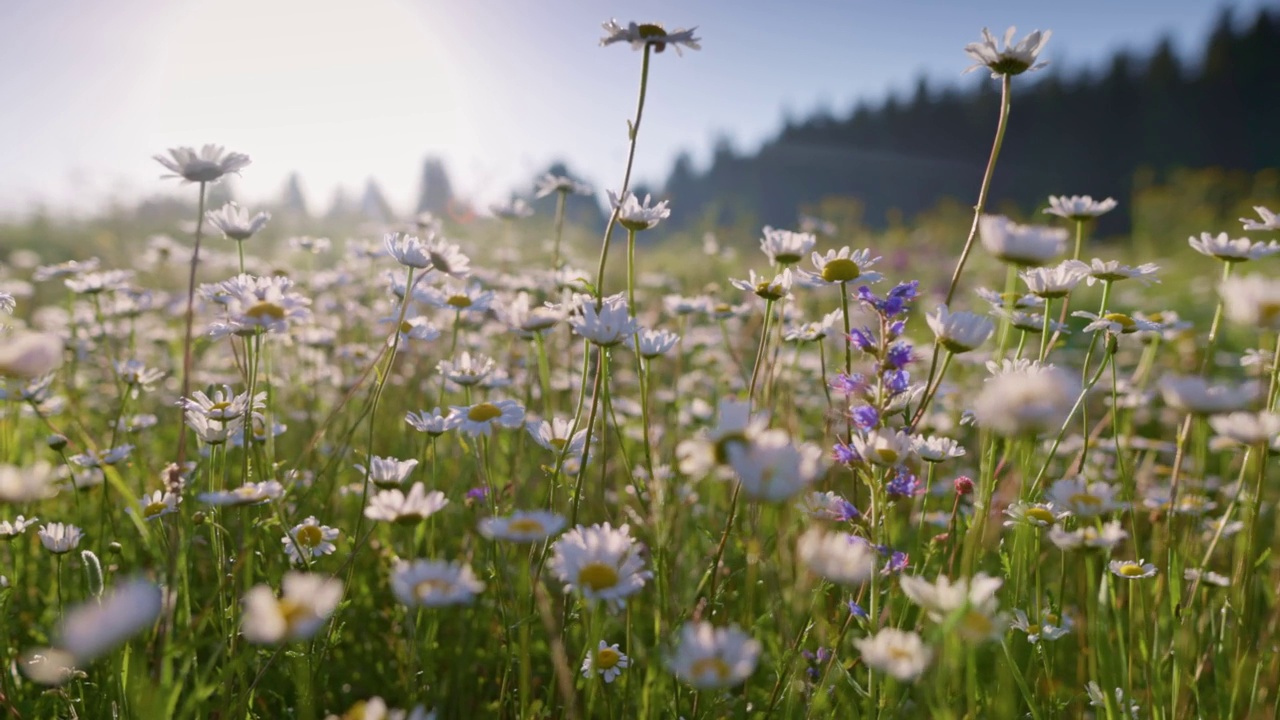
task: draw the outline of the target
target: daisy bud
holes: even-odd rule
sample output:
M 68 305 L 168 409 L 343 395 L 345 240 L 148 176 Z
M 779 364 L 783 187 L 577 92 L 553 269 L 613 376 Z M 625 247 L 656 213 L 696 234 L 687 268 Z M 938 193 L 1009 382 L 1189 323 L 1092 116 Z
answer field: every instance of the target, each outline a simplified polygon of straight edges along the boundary
M 103 577 L 101 565 L 97 556 L 91 550 L 83 550 L 81 554 L 90 595 L 101 598 L 103 590 Z
M 954 486 L 956 494 L 961 496 L 971 494 L 974 489 L 974 484 L 971 478 L 962 475 L 957 477 L 954 482 Z
M 109 554 L 113 555 L 118 556 L 122 554 L 122 547 L 120 543 L 112 541 L 108 546 L 107 550 Z
M 200 525 L 204 523 L 206 519 L 206 515 L 202 512 L 197 511 L 192 517 L 192 521 L 194 525 Z
M 46 443 L 49 448 L 58 451 L 64 449 L 68 443 L 67 437 L 61 434 L 52 434 L 46 439 Z

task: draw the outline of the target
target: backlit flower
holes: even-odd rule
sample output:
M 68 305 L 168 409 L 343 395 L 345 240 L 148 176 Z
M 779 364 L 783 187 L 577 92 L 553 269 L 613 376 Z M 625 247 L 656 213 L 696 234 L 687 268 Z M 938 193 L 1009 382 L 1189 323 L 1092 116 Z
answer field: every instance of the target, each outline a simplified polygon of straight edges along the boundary
M 1109 197 L 1104 200 L 1096 201 L 1089 195 L 1083 196 L 1049 196 L 1050 207 L 1042 211 L 1045 213 L 1076 221 L 1084 220 L 1096 217 L 1111 211 L 1116 207 L 1117 203 L 1114 199 Z
M 1046 265 L 1065 251 L 1069 231 L 1062 228 L 1018 224 L 1003 216 L 995 215 L 982 215 L 979 222 L 979 236 L 984 247 L 1000 260 L 1020 266 L 1039 266 Z
M 982 67 L 988 68 L 995 79 L 1003 75 L 1013 76 L 1045 67 L 1047 62 L 1036 63 L 1039 54 L 1051 36 L 1051 31 L 1041 32 L 1037 29 L 1015 45 L 1012 44 L 1017 28 L 1010 26 L 1003 37 L 1003 48 L 985 27 L 982 32 L 983 36 L 982 41 L 966 45 L 965 52 L 976 61 L 974 65 L 966 69 L 966 73 Z
M 628 42 L 634 50 L 641 50 L 647 45 L 651 45 L 655 52 L 662 52 L 669 43 L 680 55 L 682 46 L 694 50 L 700 50 L 700 39 L 694 36 L 695 28 L 666 31 L 661 24 L 654 23 L 638 24 L 633 21 L 624 26 L 612 19 L 602 24 L 606 35 L 600 41 L 601 47 L 620 42 Z
M 180 177 L 186 182 L 210 183 L 216 181 L 226 174 L 237 173 L 251 163 L 250 156 L 239 153 L 226 153 L 222 146 L 211 144 L 205 144 L 198 153 L 193 149 L 188 147 L 170 148 L 168 157 L 158 155 L 153 158 L 173 173 L 162 177 Z
M 672 671 L 679 679 L 700 690 L 728 688 L 741 684 L 754 672 L 762 650 L 761 643 L 753 639 L 734 625 L 718 628 L 706 622 L 688 622 L 682 628 L 680 642 L 668 664 Z
M 273 644 L 285 641 L 305 640 L 315 634 L 336 608 L 342 596 L 342 582 L 338 579 L 321 575 L 290 571 L 286 573 L 282 581 L 283 593 L 278 599 L 269 585 L 257 585 L 246 593 L 243 599 L 242 632 L 247 641 L 257 644 Z
M 914 682 L 927 668 L 932 659 L 932 650 L 926 645 L 917 633 L 886 626 L 872 637 L 855 640 L 854 643 L 867 666 L 885 673 L 902 682 Z
M 465 563 L 434 560 L 415 560 L 411 562 L 401 562 L 394 568 L 391 578 L 392 590 L 398 600 L 408 606 L 437 607 L 470 604 L 476 595 L 484 590 L 485 584 L 476 577 L 471 567 Z
M 593 651 L 589 651 L 583 662 L 581 669 L 582 677 L 589 678 L 594 673 L 599 674 L 605 683 L 610 683 L 621 675 L 623 669 L 627 668 L 630 663 L 629 657 L 620 651 L 617 643 L 610 645 L 604 640 L 600 640 L 597 648 Z
M 646 195 L 642 204 L 633 193 L 629 192 L 621 200 L 611 189 L 607 194 L 611 205 L 617 214 L 619 223 L 625 228 L 632 231 L 641 231 L 649 229 L 655 226 L 662 220 L 671 216 L 667 201 L 663 201 L 651 206 L 651 195 Z
M 627 598 L 639 591 L 652 576 L 651 572 L 643 570 L 644 564 L 640 546 L 630 534 L 628 524 L 614 529 L 608 522 L 587 527 L 578 526 L 568 531 L 555 542 L 549 567 L 566 586 L 566 591 L 579 591 L 586 600 L 604 600 L 616 608 L 624 607 Z

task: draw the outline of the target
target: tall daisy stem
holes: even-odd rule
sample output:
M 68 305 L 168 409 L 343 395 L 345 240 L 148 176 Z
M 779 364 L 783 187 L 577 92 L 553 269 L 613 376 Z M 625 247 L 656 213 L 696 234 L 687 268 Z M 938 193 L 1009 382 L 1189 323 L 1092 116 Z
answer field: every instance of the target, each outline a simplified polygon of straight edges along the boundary
M 194 243 L 189 272 L 188 294 L 185 317 L 185 328 L 183 348 L 182 399 L 190 395 L 190 380 L 192 360 L 192 336 L 194 316 L 194 291 L 202 237 L 206 198 L 207 183 L 200 181 L 197 220 L 194 236 Z M 181 468 L 185 461 L 187 435 L 184 416 L 180 413 L 178 422 L 179 430 L 176 464 Z

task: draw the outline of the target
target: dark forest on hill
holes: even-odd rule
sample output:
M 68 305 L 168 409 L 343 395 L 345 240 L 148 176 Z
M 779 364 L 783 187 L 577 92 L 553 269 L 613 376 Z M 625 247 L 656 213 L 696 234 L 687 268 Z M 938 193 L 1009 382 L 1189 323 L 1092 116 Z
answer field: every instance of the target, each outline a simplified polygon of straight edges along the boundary
M 1117 52 L 1101 71 L 1078 71 L 1054 66 L 1015 78 L 1009 127 L 992 188 L 991 208 L 1010 201 L 1027 210 L 1042 205 L 1050 193 L 1128 197 L 1138 170 L 1152 171 L 1158 176 L 1178 168 L 1218 167 L 1249 171 L 1280 167 L 1280 9 L 1274 8 L 1243 19 L 1224 11 L 1193 62 L 1182 60 L 1167 38 L 1148 53 Z M 683 208 L 677 223 L 729 224 L 751 220 L 759 224 L 794 225 L 797 209 L 831 196 L 855 197 L 864 204 L 866 223 L 880 226 L 893 208 L 910 217 L 949 197 L 972 203 L 990 151 L 1000 104 L 998 81 L 985 79 L 977 88 L 936 90 L 922 79 L 909 99 L 891 97 L 878 106 L 860 105 L 846 117 L 819 116 L 791 123 L 753 155 L 738 155 L 726 141 L 718 145 L 709 168 L 697 173 L 687 155 L 678 159 L 662 192 Z M 1125 202 L 1107 221 L 1109 231 L 1123 231 L 1130 222 Z

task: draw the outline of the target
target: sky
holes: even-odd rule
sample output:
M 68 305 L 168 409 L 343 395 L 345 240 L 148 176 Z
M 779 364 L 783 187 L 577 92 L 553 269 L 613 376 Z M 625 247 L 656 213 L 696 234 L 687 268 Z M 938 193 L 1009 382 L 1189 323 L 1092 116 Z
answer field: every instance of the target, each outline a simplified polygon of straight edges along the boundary
M 243 204 L 278 197 L 289 172 L 300 172 L 312 208 L 325 208 L 339 185 L 356 195 L 374 177 L 396 209 L 408 213 L 415 202 L 423 159 L 430 155 L 444 159 L 456 193 L 481 205 L 527 190 L 533 177 L 558 159 L 599 189 L 620 185 L 627 152 L 627 121 L 634 111 L 641 55 L 624 45 L 599 47 L 603 20 L 658 22 L 670 29 L 697 26 L 703 50 L 654 55 L 638 150 L 636 180 L 660 186 L 677 154 L 687 150 L 702 168 L 716 139 L 727 136 L 738 151 L 750 151 L 778 132 L 785 116 L 801 118 L 821 108 L 842 116 L 859 101 L 879 102 L 893 89 L 907 95 L 922 75 L 936 86 L 991 82 L 985 73 L 961 74 L 971 63 L 962 48 L 988 27 L 1053 30 L 1042 58 L 1072 70 L 1100 65 L 1117 48 L 1145 51 L 1167 33 L 1182 54 L 1195 57 L 1221 8 L 1229 4 L 1245 19 L 1272 0 L 1076 0 L 1050 3 L 1007 0 L 541 0 L 2 0 L 0 15 L 0 214 L 21 215 L 40 205 L 56 211 L 88 213 L 106 204 L 183 191 L 151 157 L 171 147 L 216 143 L 254 158 L 234 187 Z

